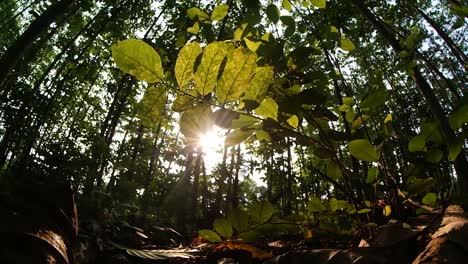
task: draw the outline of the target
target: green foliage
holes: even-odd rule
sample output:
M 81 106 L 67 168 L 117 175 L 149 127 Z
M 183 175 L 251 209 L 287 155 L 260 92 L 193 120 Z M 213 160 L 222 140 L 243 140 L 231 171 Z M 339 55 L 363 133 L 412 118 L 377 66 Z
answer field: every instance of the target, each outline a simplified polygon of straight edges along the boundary
M 195 61 L 202 52 L 200 45 L 196 42 L 186 44 L 180 51 L 176 63 L 174 71 L 180 90 L 187 90 L 189 83 L 192 79 L 194 74 L 194 69 Z
M 270 118 L 277 121 L 278 115 L 278 109 L 279 107 L 277 103 L 272 98 L 268 97 L 266 97 L 261 103 L 259 107 L 255 109 L 255 114 L 260 116 L 264 118 Z
M 213 224 L 213 228 L 223 237 L 229 239 L 233 234 L 233 228 L 232 224 L 228 219 L 220 218 L 218 219 L 216 219 Z M 212 242 L 216 242 L 218 241 L 214 241 Z
M 216 86 L 218 73 L 220 69 L 222 63 L 227 53 L 227 44 L 223 42 L 213 42 L 206 46 L 204 49 L 200 64 L 197 69 L 194 77 L 196 90 L 202 95 L 205 95 L 213 91 Z
M 134 76 L 139 80 L 143 80 L 152 83 L 159 82 L 162 80 L 163 72 L 162 64 L 160 56 L 153 48 L 142 40 L 130 39 L 120 42 L 112 47 L 112 55 L 118 67 L 123 71 Z
M 222 4 L 217 6 L 216 6 L 213 11 L 211 15 L 211 20 L 215 21 L 224 19 L 228 13 L 229 6 L 227 5 Z
M 220 236 L 215 232 L 211 230 L 203 229 L 198 231 L 199 236 L 208 241 L 213 242 L 222 242 L 222 240 Z
M 372 162 L 378 161 L 378 154 L 374 147 L 373 146 L 368 140 L 362 139 L 358 139 L 352 141 L 348 143 L 349 150 L 351 154 L 352 155 L 356 158 L 360 160 Z
M 187 140 L 189 142 L 193 143 L 197 141 L 199 137 L 207 132 L 211 129 L 214 124 L 214 122 L 212 118 L 212 114 L 211 107 L 207 105 L 200 105 L 193 108 L 189 109 L 183 113 L 180 119 L 180 130 Z

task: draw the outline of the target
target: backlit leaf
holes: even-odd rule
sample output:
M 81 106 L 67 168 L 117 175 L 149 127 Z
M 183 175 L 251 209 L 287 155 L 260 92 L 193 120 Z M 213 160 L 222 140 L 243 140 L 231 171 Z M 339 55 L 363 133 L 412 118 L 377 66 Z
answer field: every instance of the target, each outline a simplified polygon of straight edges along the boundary
M 292 11 L 292 6 L 290 2 L 288 1 L 290 0 L 282 0 L 282 2 L 283 8 L 287 10 L 288 11 Z
M 378 154 L 374 147 L 373 146 L 368 140 L 362 139 L 357 139 L 359 140 L 354 140 L 350 142 L 348 144 L 351 155 L 360 160 L 372 162 L 374 161 L 378 161 Z
M 158 87 L 150 86 L 145 92 L 143 98 L 140 102 L 138 106 L 138 115 L 141 120 L 142 124 L 148 127 L 153 127 L 160 121 L 161 117 L 164 112 L 166 103 L 166 91 L 165 87 Z
M 197 7 L 188 8 L 186 12 L 188 17 L 193 20 L 196 19 L 200 20 L 198 21 L 203 21 L 209 19 L 209 18 L 208 14 Z
M 384 120 L 384 124 L 385 124 L 392 121 L 393 119 L 392 114 L 388 114 Z
M 428 193 L 423 197 L 422 202 L 422 203 L 428 205 L 432 205 L 436 202 L 437 198 L 437 197 L 436 193 Z
M 196 58 L 203 52 L 198 42 L 193 42 L 185 45 L 180 51 L 177 58 L 175 68 L 174 70 L 176 79 L 181 90 L 185 90 L 193 76 L 194 72 L 194 66 Z
M 255 125 L 255 124 L 259 123 L 260 120 L 254 117 L 243 114 L 240 114 L 239 118 L 237 119 L 232 120 L 231 127 L 229 128 L 233 129 L 242 128 Z
M 248 38 L 244 38 L 244 40 L 246 44 L 247 48 L 253 52 L 256 52 L 259 47 L 262 43 L 263 42 L 257 41 L 253 41 Z
M 331 212 L 334 212 L 341 209 L 346 209 L 348 207 L 349 203 L 347 201 L 341 200 L 337 200 L 336 198 L 332 198 L 330 201 L 330 206 Z
M 362 100 L 361 105 L 360 103 L 361 108 L 374 108 L 385 103 L 388 95 L 386 91 L 383 89 L 379 89 L 369 94 L 366 98 Z
M 278 108 L 279 108 L 277 103 L 271 98 L 270 97 L 266 97 L 262 102 L 258 108 L 254 110 L 255 114 L 265 118 L 270 118 L 277 121 Z
M 261 224 L 266 222 L 270 219 L 273 214 L 275 209 L 273 205 L 268 201 L 263 201 L 255 203 L 249 210 L 251 215 L 252 220 L 257 223 Z
M 270 136 L 267 131 L 261 130 L 256 130 L 255 132 L 256 136 L 259 141 L 263 141 L 270 142 L 271 140 Z
M 197 35 L 200 30 L 200 26 L 199 22 L 195 22 L 193 26 L 189 28 L 187 28 L 187 32 Z
M 223 218 L 219 218 L 214 220 L 213 227 L 219 234 L 225 238 L 231 238 L 231 237 L 233 233 L 233 228 L 231 222 L 228 220 Z
M 222 240 L 218 234 L 211 230 L 203 229 L 198 231 L 199 236 L 203 238 L 205 240 L 212 242 L 222 242 Z
M 194 76 L 196 90 L 202 95 L 205 95 L 213 91 L 216 85 L 218 73 L 220 69 L 221 64 L 227 53 L 227 48 L 225 42 L 214 42 L 207 45 L 204 49 L 200 64 L 197 69 Z
M 363 208 L 365 209 L 362 209 L 356 212 L 359 214 L 362 214 L 371 212 L 371 209 L 367 208 Z
M 232 146 L 237 145 L 241 143 L 247 139 L 253 134 L 254 130 L 252 129 L 246 131 L 239 129 L 237 129 L 232 131 L 226 136 L 225 141 L 225 146 Z
M 226 65 L 217 85 L 216 92 L 218 99 L 221 103 L 225 103 L 238 100 L 247 88 L 256 68 L 256 55 L 249 50 L 242 48 L 238 48 L 228 53 Z
M 211 16 L 211 19 L 214 21 L 222 20 L 228 13 L 229 6 L 224 4 L 222 4 L 217 6 L 216 6 Z
M 342 178 L 343 177 L 342 172 L 339 165 L 334 161 L 330 161 L 327 166 L 326 171 L 326 175 L 331 178 L 335 180 L 338 180 Z
M 347 39 L 341 39 L 341 48 L 344 50 L 349 52 L 355 49 L 355 45 L 354 44 L 351 40 Z
M 235 209 L 229 213 L 228 216 L 229 221 L 230 221 L 235 229 L 239 232 L 241 232 L 247 230 L 249 226 L 249 217 L 247 213 L 242 210 L 238 209 Z
M 299 120 L 297 116 L 295 115 L 291 116 L 288 120 L 287 118 L 287 123 L 293 127 L 293 128 L 297 128 L 299 124 Z
M 312 4 L 317 7 L 320 8 L 325 8 L 326 6 L 326 0 L 311 0 Z
M 390 205 L 386 205 L 383 210 L 383 215 L 385 216 L 389 216 L 391 214 L 392 210 Z
M 211 130 L 214 124 L 211 108 L 209 105 L 199 105 L 184 112 L 180 119 L 180 130 L 181 132 L 189 142 L 197 141 L 200 136 L 210 130 Z
M 245 92 L 244 99 L 254 100 L 260 103 L 266 97 L 268 90 L 269 86 L 274 82 L 274 74 L 273 67 L 259 67 L 255 69 L 255 74 L 251 80 L 249 84 L 249 88 Z
M 347 111 L 345 117 L 347 122 L 349 123 L 353 122 L 354 118 L 355 118 L 356 112 L 353 110 L 351 109 Z
M 314 196 L 310 196 L 309 199 L 308 206 L 308 210 L 311 212 L 322 212 L 326 210 L 325 206 L 324 206 L 319 198 Z
M 162 80 L 163 73 L 162 62 L 159 55 L 152 47 L 142 40 L 132 39 L 128 39 L 120 42 L 112 47 L 112 57 L 119 68 L 123 71 L 134 76 L 139 80 L 143 80 L 152 83 L 158 82 Z
M 199 101 L 196 98 L 197 93 L 194 89 L 190 89 L 186 94 L 179 93 L 179 94 L 176 99 L 173 103 L 172 106 L 172 110 L 176 112 L 182 112 L 194 107 L 195 103 Z
M 353 106 L 355 103 L 353 98 L 351 97 L 343 97 L 342 100 L 343 100 L 343 104 L 350 105 L 348 106 Z

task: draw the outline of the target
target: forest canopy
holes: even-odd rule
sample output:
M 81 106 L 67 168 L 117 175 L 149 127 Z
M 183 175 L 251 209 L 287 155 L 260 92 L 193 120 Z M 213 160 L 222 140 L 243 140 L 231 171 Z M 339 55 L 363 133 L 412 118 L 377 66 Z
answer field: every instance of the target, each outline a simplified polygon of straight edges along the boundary
M 216 241 L 241 234 L 254 236 L 242 222 L 242 214 L 249 214 L 253 223 L 262 224 L 274 217 L 294 217 L 325 229 L 356 230 L 360 223 L 377 222 L 424 212 L 453 200 L 465 201 L 468 190 L 468 165 L 466 151 L 468 134 L 467 45 L 466 2 L 453 0 L 428 1 L 294 0 L 159 1 L 149 0 L 49 0 L 3 0 L 0 4 L 0 185 L 3 192 L 16 187 L 47 188 L 46 183 L 69 182 L 76 198 L 80 217 L 102 221 L 127 221 L 136 226 L 165 225 L 185 234 L 197 233 L 205 239 Z

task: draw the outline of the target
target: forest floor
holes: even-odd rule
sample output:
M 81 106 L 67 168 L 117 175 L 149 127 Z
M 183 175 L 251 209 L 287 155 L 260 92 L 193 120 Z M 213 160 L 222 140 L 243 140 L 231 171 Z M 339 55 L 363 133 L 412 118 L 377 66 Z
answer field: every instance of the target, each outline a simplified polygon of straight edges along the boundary
M 208 243 L 200 238 L 195 239 L 191 244 L 174 248 L 158 248 L 154 246 L 147 245 L 140 249 L 129 249 L 114 243 L 101 246 L 101 252 L 90 253 L 80 263 L 207 263 L 211 264 L 258 263 L 286 264 L 305 263 L 329 264 L 366 263 L 382 264 L 387 263 L 457 263 L 464 264 L 468 263 L 468 215 L 460 206 L 452 205 L 443 210 L 436 211 L 409 218 L 404 222 L 391 220 L 386 224 L 372 230 L 357 232 L 354 237 L 338 241 L 319 237 L 313 237 L 306 239 L 292 237 L 274 241 L 267 241 L 246 244 L 232 241 L 225 241 L 218 243 Z M 94 258 L 96 262 L 90 262 L 89 256 Z M 137 230 L 140 236 L 145 236 Z

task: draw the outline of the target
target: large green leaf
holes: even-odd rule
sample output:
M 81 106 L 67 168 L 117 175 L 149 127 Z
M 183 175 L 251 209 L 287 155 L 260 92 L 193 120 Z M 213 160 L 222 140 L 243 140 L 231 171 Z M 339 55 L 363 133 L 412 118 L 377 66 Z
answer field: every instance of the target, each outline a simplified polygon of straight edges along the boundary
M 343 177 L 342 172 L 339 165 L 334 161 L 330 161 L 327 166 L 326 171 L 326 175 L 331 178 L 335 180 L 338 180 L 342 178 Z
M 362 100 L 361 105 L 360 103 L 361 108 L 374 108 L 385 103 L 387 98 L 388 94 L 385 89 L 379 89 L 369 94 L 366 98 Z
M 348 143 L 349 149 L 351 155 L 360 160 L 372 162 L 378 161 L 378 154 L 374 147 L 373 146 L 368 140 L 362 139 L 357 139 L 359 140 L 354 140 Z
M 229 128 L 233 129 L 242 128 L 252 126 L 258 123 L 259 123 L 260 120 L 257 118 L 243 114 L 240 114 L 239 118 L 237 119 L 232 120 L 231 127 Z
M 367 174 L 366 180 L 364 181 L 369 184 L 375 182 L 380 173 L 379 168 L 377 167 L 374 167 L 370 168 Z
M 199 230 L 198 233 L 200 237 L 208 241 L 213 242 L 222 242 L 222 240 L 219 235 L 215 232 L 211 230 L 205 229 L 203 230 Z
M 223 42 L 214 42 L 207 45 L 204 49 L 200 64 L 197 69 L 194 76 L 196 90 L 202 95 L 205 95 L 213 91 L 217 83 L 217 79 L 221 64 L 227 53 L 227 44 Z
M 437 197 L 436 193 L 428 193 L 423 197 L 422 202 L 422 203 L 428 205 L 432 205 L 436 202 L 437 198 Z
M 239 232 L 242 232 L 248 229 L 249 225 L 249 216 L 247 213 L 240 209 L 235 209 L 228 214 L 228 220 L 232 223 L 233 227 Z
M 150 86 L 146 91 L 143 97 L 138 106 L 138 115 L 141 120 L 142 124 L 148 127 L 153 127 L 160 121 L 161 117 L 164 112 L 166 103 L 166 87 L 158 87 Z
M 180 130 L 187 140 L 192 143 L 199 139 L 200 136 L 204 134 L 208 131 L 211 130 L 214 124 L 211 108 L 209 105 L 199 105 L 184 112 L 180 119 Z
M 220 218 L 215 220 L 213 224 L 213 227 L 219 234 L 225 238 L 231 238 L 231 237 L 233 233 L 233 228 L 231 223 L 228 219 Z
M 319 198 L 314 196 L 310 196 L 309 199 L 308 206 L 308 210 L 311 212 L 322 212 L 326 210 L 325 206 L 324 206 Z
M 336 198 L 332 198 L 330 201 L 330 206 L 331 212 L 334 212 L 341 209 L 346 209 L 349 205 L 350 204 L 346 201 L 342 200 L 337 200 Z
M 278 105 L 272 98 L 268 97 L 266 97 L 262 102 L 259 107 L 255 109 L 255 114 L 265 118 L 270 118 L 277 121 L 278 111 Z
M 242 48 L 238 48 L 228 52 L 226 65 L 217 85 L 216 92 L 219 102 L 224 103 L 230 102 L 238 100 L 245 91 L 248 86 L 256 67 L 256 54 L 247 49 Z
M 280 12 L 277 6 L 273 4 L 271 4 L 267 6 L 266 10 L 266 14 L 269 20 L 275 24 L 279 21 Z
M 143 80 L 152 83 L 161 81 L 163 76 L 163 70 L 160 55 L 149 45 L 142 40 L 132 39 L 128 39 L 120 42 L 112 47 L 112 57 L 119 68 L 123 71 L 134 76 L 139 80 Z
M 219 4 L 221 5 L 216 6 L 212 13 L 211 18 L 214 21 L 222 20 L 228 13 L 229 6 L 224 4 Z
M 347 39 L 341 39 L 341 48 L 344 50 L 349 52 L 355 49 L 355 45 L 354 44 L 351 40 Z
M 198 42 L 193 42 L 185 45 L 179 52 L 174 71 L 175 71 L 175 75 L 180 89 L 185 91 L 190 81 L 193 77 L 194 71 L 194 66 L 196 58 L 203 52 Z
M 197 93 L 193 88 L 186 93 L 187 94 L 179 93 L 176 99 L 173 103 L 172 106 L 172 110 L 176 112 L 182 112 L 194 107 L 195 103 L 198 101 L 197 96 L 196 98 Z
M 237 145 L 241 143 L 247 139 L 253 134 L 254 130 L 253 129 L 247 130 L 237 129 L 232 131 L 226 136 L 225 141 L 225 146 L 232 146 Z
M 273 67 L 259 67 L 255 69 L 255 74 L 250 82 L 249 87 L 245 92 L 245 96 L 242 98 L 244 99 L 257 101 L 259 103 L 263 101 L 266 96 L 270 85 L 274 82 L 274 72 Z
M 268 201 L 261 201 L 263 202 L 258 202 L 253 205 L 249 210 L 251 214 L 251 217 L 254 222 L 257 223 L 261 224 L 267 222 L 273 214 L 275 209 L 273 205 Z
M 408 148 L 409 152 L 427 151 L 426 142 L 426 137 L 422 135 L 417 135 L 410 140 L 408 144 Z

